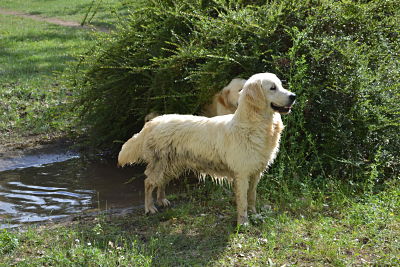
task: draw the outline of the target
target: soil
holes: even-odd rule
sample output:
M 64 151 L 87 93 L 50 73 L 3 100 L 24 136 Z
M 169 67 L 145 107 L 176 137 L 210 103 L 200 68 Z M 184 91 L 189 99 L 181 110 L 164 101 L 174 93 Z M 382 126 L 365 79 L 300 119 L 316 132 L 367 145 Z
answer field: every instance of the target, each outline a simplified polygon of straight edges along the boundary
M 24 13 L 19 11 L 8 10 L 3 8 L 0 8 L 0 14 L 7 15 L 11 15 L 32 19 L 38 21 L 45 22 L 62 26 L 68 27 L 72 27 L 88 29 L 103 32 L 108 32 L 111 30 L 105 27 L 104 27 L 89 25 L 81 25 L 80 23 L 73 21 L 68 21 L 56 18 L 43 17 L 43 16 Z
M 136 215 L 137 216 L 142 216 L 144 208 L 143 206 L 135 206 L 137 207 L 123 208 L 116 208 L 105 210 L 97 210 L 97 209 L 85 211 L 84 213 L 69 216 L 61 218 L 43 222 L 39 222 L 34 224 L 23 225 L 13 228 L 9 228 L 18 231 L 26 231 L 27 228 L 34 226 L 40 230 L 51 229 L 54 227 L 61 227 L 59 226 L 69 227 L 73 225 L 86 223 L 89 224 L 98 221 L 99 217 L 101 217 L 107 220 L 111 220 L 115 218 L 130 216 Z
M 14 158 L 19 157 L 24 154 L 29 154 L 29 152 L 46 148 L 56 146 L 62 146 L 64 147 L 70 145 L 71 141 L 59 135 L 32 135 L 30 136 L 21 136 L 10 138 L 0 138 L 0 158 Z

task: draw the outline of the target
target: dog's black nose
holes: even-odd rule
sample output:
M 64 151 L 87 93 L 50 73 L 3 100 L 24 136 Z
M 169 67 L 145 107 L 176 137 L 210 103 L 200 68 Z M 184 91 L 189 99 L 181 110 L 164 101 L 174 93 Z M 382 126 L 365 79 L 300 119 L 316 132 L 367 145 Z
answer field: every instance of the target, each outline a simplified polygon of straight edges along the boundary
M 295 100 L 296 98 L 296 96 L 297 95 L 293 94 L 289 96 L 289 98 L 292 104 Z

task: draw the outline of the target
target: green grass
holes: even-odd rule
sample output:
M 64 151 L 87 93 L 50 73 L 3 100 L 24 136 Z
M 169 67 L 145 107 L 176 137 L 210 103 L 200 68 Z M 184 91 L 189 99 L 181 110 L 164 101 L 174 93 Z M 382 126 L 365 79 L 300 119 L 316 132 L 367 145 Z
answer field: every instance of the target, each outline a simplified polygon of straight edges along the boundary
M 337 206 L 331 201 L 320 210 L 307 212 L 307 207 L 290 211 L 281 206 L 271 203 L 272 209 L 267 208 L 261 209 L 260 216 L 252 218 L 252 224 L 249 228 L 238 231 L 234 224 L 235 212 L 230 200 L 232 196 L 229 190 L 207 183 L 175 196 L 175 206 L 153 216 L 144 216 L 140 210 L 128 216 L 109 218 L 101 215 L 93 220 L 82 220 L 70 225 L 58 225 L 50 227 L 32 228 L 25 232 L 3 231 L 0 235 L 0 248 L 5 248 L 1 262 L 5 267 L 14 263 L 18 266 L 37 265 L 78 266 L 109 266 L 119 264 L 123 266 L 262 266 L 280 266 L 284 264 L 302 266 L 392 265 L 400 264 L 400 209 L 400 192 L 395 185 L 378 195 L 368 196 L 362 201 L 351 201 L 345 206 Z M 262 199 L 260 206 L 267 204 Z
M 84 53 L 92 42 L 89 31 L 79 30 L 7 15 L 0 15 L 0 71 L 1 75 L 0 86 L 0 129 L 2 138 L 36 134 L 52 133 L 65 130 L 70 124 L 72 114 L 67 114 L 66 105 L 68 98 L 73 92 L 69 91 L 63 85 L 60 77 L 62 73 L 77 56 Z
M 0 7 L 30 14 L 39 15 L 46 17 L 55 17 L 78 22 L 82 22 L 86 14 L 88 13 L 87 23 L 92 16 L 91 24 L 95 25 L 112 26 L 117 18 L 115 15 L 117 13 L 121 15 L 125 14 L 126 10 L 127 1 L 121 0 L 95 0 L 93 7 L 90 9 L 93 0 L 72 0 L 68 1 L 58 0 L 47 1 L 35 0 L 0 0 Z M 114 11 L 114 15 L 110 14 Z

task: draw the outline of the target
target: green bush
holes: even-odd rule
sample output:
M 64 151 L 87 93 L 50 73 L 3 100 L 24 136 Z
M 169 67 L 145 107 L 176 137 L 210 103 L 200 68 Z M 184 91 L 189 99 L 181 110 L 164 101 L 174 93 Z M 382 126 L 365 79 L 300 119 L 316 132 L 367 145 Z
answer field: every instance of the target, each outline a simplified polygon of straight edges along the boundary
M 257 72 L 272 72 L 285 81 L 287 87 L 298 95 L 298 100 L 292 113 L 284 118 L 286 127 L 279 156 L 266 180 L 269 187 L 279 192 L 288 187 L 299 188 L 306 181 L 316 184 L 320 188 L 328 185 L 331 180 L 342 180 L 354 185 L 353 190 L 371 190 L 372 186 L 389 178 L 398 178 L 400 141 L 399 134 L 399 80 L 400 76 L 399 55 L 400 11 L 397 0 L 358 1 L 276 1 L 204 0 L 160 1 L 137 2 L 128 19 L 114 34 L 100 38 L 97 46 L 83 61 L 73 78 L 78 90 L 78 105 L 82 107 L 83 122 L 88 128 L 89 137 L 98 147 L 118 149 L 120 144 L 113 141 L 125 140 L 142 127 L 144 115 L 154 110 L 160 113 L 197 113 L 213 94 L 235 77 L 247 78 Z

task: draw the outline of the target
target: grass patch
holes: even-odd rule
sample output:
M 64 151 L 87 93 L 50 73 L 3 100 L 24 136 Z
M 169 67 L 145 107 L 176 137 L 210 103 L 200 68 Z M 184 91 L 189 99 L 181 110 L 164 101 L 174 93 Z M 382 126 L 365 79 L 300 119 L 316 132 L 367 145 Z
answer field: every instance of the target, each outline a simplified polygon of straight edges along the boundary
M 65 1 L 59 0 L 45 1 L 30 0 L 26 1 L 22 0 L 0 0 L 0 5 L 1 7 L 30 14 L 43 16 L 46 17 L 55 17 L 71 21 L 82 22 L 87 14 L 86 23 L 99 26 L 107 26 L 111 27 L 120 17 L 124 16 L 127 9 L 128 1 L 120 0 L 105 0 L 101 1 L 77 0 Z
M 112 265 L 119 264 L 125 266 L 174 266 L 178 265 L 199 266 L 252 266 L 291 265 L 342 266 L 367 264 L 374 265 L 395 265 L 400 263 L 400 241 L 398 237 L 400 233 L 400 192 L 395 185 L 375 196 L 368 196 L 361 202 L 349 201 L 348 206 L 336 207 L 333 202 L 329 207 L 303 215 L 304 208 L 290 211 L 278 204 L 270 203 L 273 208 L 261 208 L 261 213 L 252 219 L 254 223 L 248 228 L 237 232 L 234 222 L 234 206 L 228 202 L 232 196 L 231 191 L 207 182 L 188 189 L 183 193 L 177 195 L 173 207 L 153 216 L 143 216 L 141 210 L 126 217 L 111 218 L 101 216 L 89 221 L 82 220 L 69 225 L 40 228 L 30 228 L 27 232 L 19 233 L 3 231 L 1 237 L 12 235 L 17 241 L 15 248 L 4 253 L 2 263 L 6 265 L 15 264 L 19 266 L 32 265 Z
M 76 59 L 73 57 L 85 52 L 92 42 L 89 31 L 67 28 L 8 15 L 0 15 L 0 34 L 1 38 L 0 53 L 0 72 L 2 78 L 0 82 L 0 96 L 1 100 L 0 111 L 0 124 L 1 138 L 12 138 L 35 134 L 52 133 L 66 130 L 71 124 L 72 111 L 66 109 L 66 104 L 72 92 L 62 85 L 60 76 L 70 63 Z

